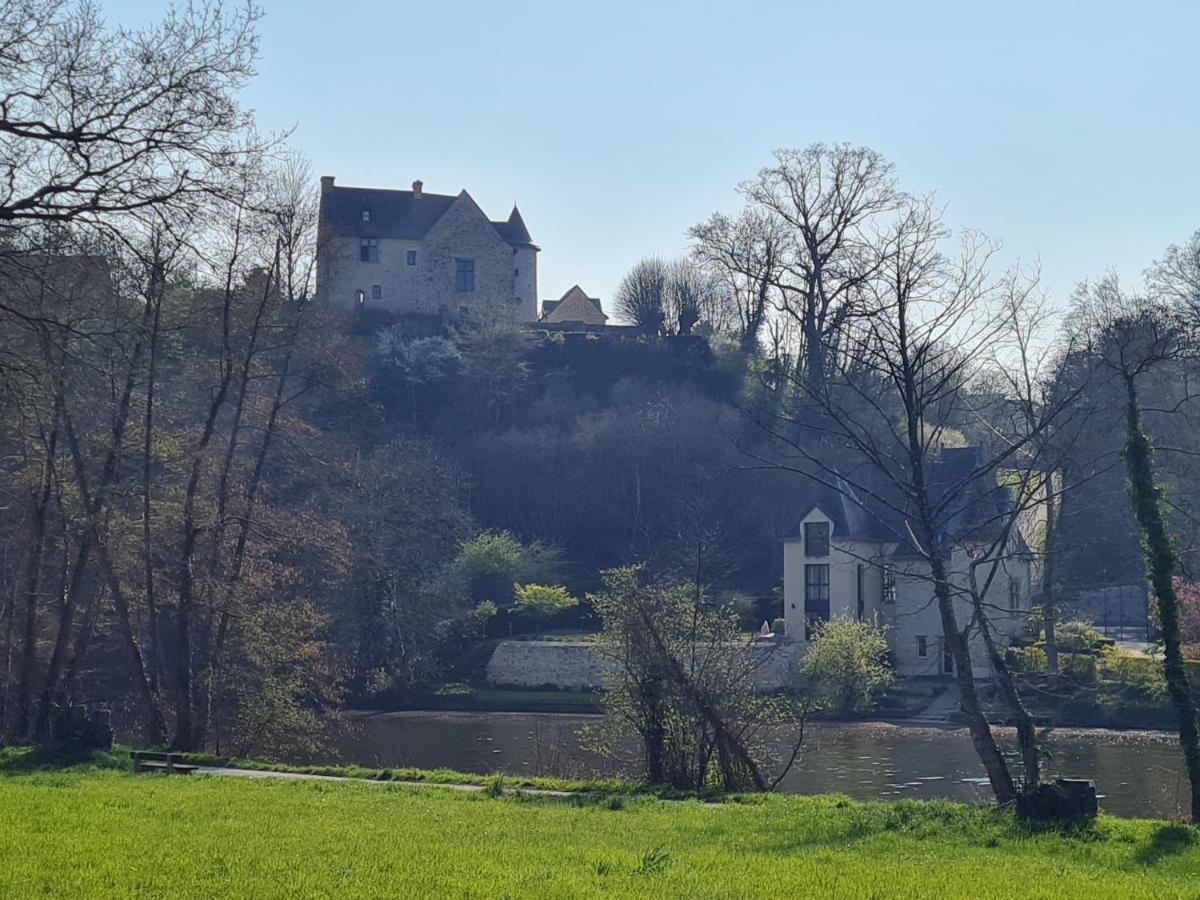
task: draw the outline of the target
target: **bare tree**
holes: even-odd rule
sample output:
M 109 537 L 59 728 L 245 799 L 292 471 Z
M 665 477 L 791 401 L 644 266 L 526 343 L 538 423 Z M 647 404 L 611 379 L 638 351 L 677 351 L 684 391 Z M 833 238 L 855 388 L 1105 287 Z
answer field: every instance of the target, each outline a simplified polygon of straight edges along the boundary
M 782 281 L 785 246 L 785 231 L 780 221 L 761 210 L 747 207 L 736 219 L 717 213 L 689 230 L 693 257 L 728 291 L 737 320 L 735 333 L 740 349 L 747 357 L 759 354 L 759 340 L 772 308 L 780 308 L 777 292 Z
M 847 352 L 838 356 L 821 383 L 804 376 L 797 383 L 820 412 L 825 440 L 775 424 L 772 429 L 791 456 L 781 464 L 874 504 L 899 523 L 896 540 L 908 545 L 921 564 L 905 575 L 926 581 L 932 591 L 972 739 L 999 803 L 1015 802 L 1019 790 L 981 706 L 974 671 L 977 656 L 984 653 L 1018 722 L 1026 792 L 1034 792 L 1040 784 L 1036 732 L 1008 674 L 998 630 L 1016 627 L 1012 610 L 994 600 L 998 582 L 1011 564 L 1030 555 L 1016 527 L 1031 505 L 1039 503 L 1047 465 L 1038 436 L 1054 427 L 1070 411 L 1070 397 L 1037 407 L 1019 429 L 1010 420 L 990 426 L 1002 439 L 979 449 L 978 458 L 966 467 L 944 467 L 939 461 L 944 443 L 965 422 L 986 415 L 988 404 L 980 402 L 976 387 L 981 362 L 994 357 L 996 346 L 1008 340 L 1015 326 L 1011 302 L 1028 292 L 1005 290 L 1010 277 L 992 278 L 988 268 L 996 246 L 971 233 L 964 236 L 955 257 L 942 250 L 948 235 L 928 198 L 906 205 L 887 240 L 886 263 L 861 287 L 870 299 L 846 334 Z M 1016 471 L 1019 484 L 1012 491 L 1000 491 L 996 477 Z
M 590 598 L 605 625 L 601 651 L 613 664 L 614 673 L 606 701 L 612 722 L 625 734 L 635 736 L 641 744 L 642 759 L 648 783 L 696 791 L 716 780 L 723 789 L 766 791 L 778 785 L 798 755 L 808 708 L 794 709 L 755 693 L 753 676 L 775 648 L 753 648 L 739 638 L 735 615 L 696 603 L 691 585 L 649 581 L 637 566 L 604 572 L 605 592 Z M 770 729 L 786 724 L 795 726 L 796 744 L 774 779 L 767 773 L 772 761 L 767 739 Z
M 784 310 L 800 323 L 804 349 L 805 372 L 810 391 L 819 391 L 837 336 L 855 316 L 863 301 L 863 291 L 885 263 L 877 228 L 880 218 L 895 212 L 905 199 L 895 183 L 893 168 L 881 155 L 864 146 L 814 144 L 802 150 L 777 150 L 774 162 L 739 187 L 751 205 L 773 219 L 785 236 L 776 284 Z
M 105 222 L 115 215 L 147 215 L 167 206 L 189 208 L 235 174 L 246 160 L 247 148 L 242 139 L 252 121 L 239 105 L 238 92 L 253 73 L 260 10 L 248 3 L 232 15 L 220 4 L 193 4 L 172 8 L 162 22 L 138 31 L 106 27 L 96 7 L 85 0 L 28 0 L 0 3 L 0 167 L 7 174 L 0 182 L 0 230 L 32 222 Z
M 639 260 L 622 279 L 614 296 L 615 310 L 621 318 L 647 332 L 657 334 L 661 332 L 666 322 L 665 295 L 667 288 L 667 264 L 657 256 Z

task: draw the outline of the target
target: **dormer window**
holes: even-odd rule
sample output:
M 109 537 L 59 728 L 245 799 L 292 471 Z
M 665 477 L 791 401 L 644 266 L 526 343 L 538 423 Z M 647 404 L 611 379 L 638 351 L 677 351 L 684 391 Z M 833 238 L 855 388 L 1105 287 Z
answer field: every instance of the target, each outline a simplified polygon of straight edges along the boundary
M 826 522 L 812 522 L 804 524 L 805 552 L 808 557 L 824 557 L 830 554 L 830 524 Z
M 361 212 L 361 221 L 365 223 L 371 222 L 371 211 L 368 209 L 363 209 Z

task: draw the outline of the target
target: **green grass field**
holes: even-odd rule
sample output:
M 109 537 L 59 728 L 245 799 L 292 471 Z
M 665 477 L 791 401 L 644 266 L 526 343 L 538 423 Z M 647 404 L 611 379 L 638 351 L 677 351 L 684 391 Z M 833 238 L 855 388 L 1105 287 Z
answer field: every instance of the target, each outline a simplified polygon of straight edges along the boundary
M 780 797 L 715 805 L 612 794 L 576 799 L 466 794 L 443 788 L 408 788 L 388 784 L 264 781 L 198 776 L 137 775 L 100 767 L 39 768 L 10 757 L 0 773 L 0 896 L 279 897 L 685 897 L 1196 897 L 1200 892 L 1200 834 L 1186 826 L 1105 818 L 1076 833 L 1032 832 L 997 811 L 938 803 L 865 804 L 832 797 Z

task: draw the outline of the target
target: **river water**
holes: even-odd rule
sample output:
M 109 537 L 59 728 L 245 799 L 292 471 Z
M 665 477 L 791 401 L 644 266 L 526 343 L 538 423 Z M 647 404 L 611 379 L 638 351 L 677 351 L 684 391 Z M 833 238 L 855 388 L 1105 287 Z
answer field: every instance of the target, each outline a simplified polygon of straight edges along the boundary
M 592 752 L 579 731 L 600 726 L 600 716 L 522 713 L 415 712 L 354 714 L 348 727 L 336 739 L 335 754 L 307 761 L 352 763 L 376 767 L 448 768 L 468 772 L 574 776 L 630 774 L 620 763 Z M 972 802 L 989 800 L 990 790 L 965 729 L 908 726 L 879 723 L 810 723 L 802 757 L 780 787 L 791 793 L 839 792 L 858 799 L 941 798 Z M 1103 810 L 1120 816 L 1178 818 L 1186 809 L 1187 786 L 1176 738 L 1168 733 L 1056 728 L 1046 734 L 1047 774 L 1095 779 Z M 1000 730 L 1008 751 L 1013 752 L 1013 734 Z

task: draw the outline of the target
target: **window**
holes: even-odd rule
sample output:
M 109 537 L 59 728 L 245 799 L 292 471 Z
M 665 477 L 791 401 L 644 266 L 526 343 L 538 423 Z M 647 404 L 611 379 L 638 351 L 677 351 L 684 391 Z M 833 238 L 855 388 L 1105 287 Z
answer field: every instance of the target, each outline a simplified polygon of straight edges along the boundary
M 455 259 L 455 290 L 460 293 L 471 292 L 475 291 L 475 280 L 474 259 Z
M 514 268 L 514 277 L 518 277 L 519 275 L 519 268 Z
M 406 260 L 408 266 L 415 266 L 417 261 L 417 252 L 414 250 L 407 251 Z
M 469 318 L 469 307 L 465 306 L 459 306 L 459 313 L 461 318 Z
M 378 243 L 377 239 L 371 238 L 365 238 L 360 240 L 360 261 L 367 262 L 378 262 Z
M 805 523 L 804 529 L 805 533 L 805 552 L 808 557 L 823 557 L 829 555 L 830 531 L 830 526 L 828 522 Z
M 927 658 L 928 650 L 927 636 L 923 635 L 919 635 L 916 637 L 917 651 L 917 658 Z
M 366 295 L 363 290 L 360 289 L 356 291 L 356 299 L 357 305 L 361 306 L 365 304 Z
M 369 209 L 363 209 L 361 212 L 361 218 L 362 222 L 369 223 L 371 220 L 371 213 Z
M 890 566 L 885 566 L 883 570 L 882 589 L 882 600 L 886 603 L 895 603 L 896 599 L 896 581 L 894 568 Z
M 375 284 L 377 285 L 372 285 L 371 292 L 371 297 L 373 300 L 377 300 L 381 299 L 382 295 L 381 285 Z
M 1009 582 L 1009 607 L 1010 611 L 1015 611 L 1019 610 L 1021 606 L 1020 587 L 1020 582 L 1015 577 L 1010 577 Z
M 810 626 L 815 621 L 828 619 L 830 615 L 830 566 L 826 564 L 806 564 L 805 569 L 805 612 L 806 620 Z
M 952 654 L 948 651 L 943 651 L 943 674 L 954 674 L 954 663 Z

